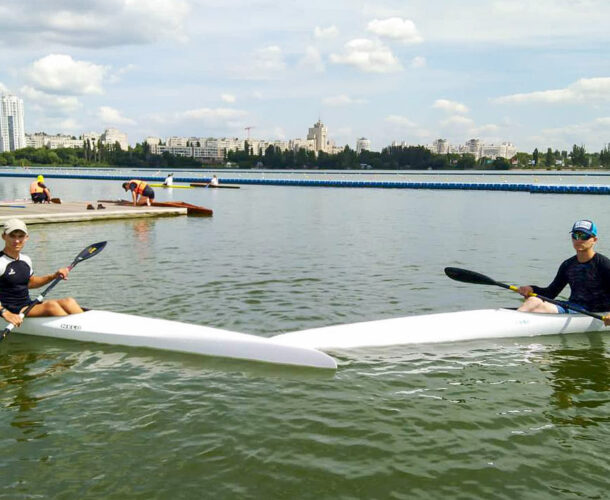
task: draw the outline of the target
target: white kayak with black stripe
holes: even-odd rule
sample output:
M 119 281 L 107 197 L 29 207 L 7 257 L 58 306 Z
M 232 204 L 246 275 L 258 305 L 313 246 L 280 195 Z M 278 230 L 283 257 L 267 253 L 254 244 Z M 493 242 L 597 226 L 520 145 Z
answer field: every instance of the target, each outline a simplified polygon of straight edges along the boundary
M 350 349 L 379 346 L 452 342 L 483 339 L 540 336 L 606 330 L 610 331 L 601 321 L 590 316 L 579 314 L 553 314 L 527 313 L 514 310 L 501 308 L 430 314 L 331 326 L 292 332 L 274 336 L 270 339 L 278 344 L 327 350 L 338 349 Z
M 278 364 L 327 369 L 336 369 L 337 365 L 335 360 L 327 354 L 311 348 L 285 345 L 274 342 L 267 338 L 198 325 L 99 310 L 90 310 L 83 313 L 60 317 L 48 317 L 26 318 L 23 324 L 10 335 L 26 334 L 72 340 L 148 348 Z

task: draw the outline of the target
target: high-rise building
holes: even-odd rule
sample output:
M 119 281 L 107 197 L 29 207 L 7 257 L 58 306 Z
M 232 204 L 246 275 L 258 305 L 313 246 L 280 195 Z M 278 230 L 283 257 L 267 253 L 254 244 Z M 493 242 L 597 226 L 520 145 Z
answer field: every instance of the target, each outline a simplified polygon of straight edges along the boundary
M 432 151 L 437 154 L 448 154 L 450 145 L 446 139 L 436 139 L 433 144 Z
M 307 139 L 314 141 L 315 151 L 320 151 L 327 152 L 327 129 L 320 120 L 311 128 L 309 128 Z
M 365 150 L 370 151 L 371 147 L 371 141 L 363 137 L 357 140 L 356 145 L 356 153 L 359 154 L 363 151 Z
M 24 114 L 23 99 L 13 95 L 3 94 L 0 98 L 0 152 L 12 151 L 26 147 L 26 143 L 24 121 Z
M 123 133 L 118 130 L 113 128 L 109 128 L 102 133 L 100 137 L 101 143 L 104 145 L 109 145 L 113 146 L 118 143 L 121 150 L 127 151 L 129 146 L 128 143 L 127 134 Z

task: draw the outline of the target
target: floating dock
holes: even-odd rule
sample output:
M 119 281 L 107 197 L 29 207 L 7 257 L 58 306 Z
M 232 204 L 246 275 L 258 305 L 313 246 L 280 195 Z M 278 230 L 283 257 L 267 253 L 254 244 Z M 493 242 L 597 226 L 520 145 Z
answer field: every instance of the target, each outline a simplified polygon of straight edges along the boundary
M 19 218 L 27 224 L 38 224 L 118 219 L 126 219 L 152 217 L 187 215 L 187 208 L 179 207 L 171 207 L 125 206 L 109 203 L 102 203 L 103 208 L 98 208 L 99 202 L 92 203 L 84 202 L 63 202 L 59 204 L 36 204 L 29 202 L 14 201 L 16 202 L 0 202 L 0 223 L 11 218 Z M 88 205 L 95 209 L 87 209 Z

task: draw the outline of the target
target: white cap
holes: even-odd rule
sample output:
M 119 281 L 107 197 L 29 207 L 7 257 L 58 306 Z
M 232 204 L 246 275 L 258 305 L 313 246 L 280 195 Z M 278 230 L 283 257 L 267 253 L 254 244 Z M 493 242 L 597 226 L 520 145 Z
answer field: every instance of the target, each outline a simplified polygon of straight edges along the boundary
M 4 234 L 9 234 L 14 231 L 18 230 L 22 231 L 26 234 L 29 234 L 27 228 L 26 224 L 21 220 L 17 219 L 10 219 L 4 222 Z

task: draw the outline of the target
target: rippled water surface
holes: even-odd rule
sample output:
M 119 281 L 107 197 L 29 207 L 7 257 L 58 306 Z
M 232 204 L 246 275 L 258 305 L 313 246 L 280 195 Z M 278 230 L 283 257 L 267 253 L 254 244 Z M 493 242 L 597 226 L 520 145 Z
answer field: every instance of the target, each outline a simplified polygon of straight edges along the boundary
M 131 348 L 13 335 L 0 345 L 0 498 L 179 498 L 606 498 L 610 469 L 607 458 L 610 435 L 610 365 L 606 334 L 592 334 L 392 347 L 333 352 L 340 365 L 335 374 Z M 68 263 L 89 243 L 108 239 L 108 246 L 98 257 L 78 266 L 52 296 L 73 295 L 88 307 L 186 321 L 265 336 L 305 328 L 442 311 L 518 305 L 518 298 L 504 289 L 454 283 L 442 273 L 445 266 L 467 267 L 506 282 L 548 284 L 560 263 L 572 253 L 568 232 L 576 218 L 593 217 L 600 228 L 599 252 L 609 254 L 610 210 L 605 195 L 533 195 L 524 193 L 342 189 L 248 186 L 238 190 L 157 190 L 159 200 L 179 199 L 213 208 L 214 218 L 183 217 L 32 226 L 26 253 L 33 258 L 36 273 L 44 274 Z M 48 179 L 55 197 L 87 201 L 125 197 L 119 182 Z M 30 179 L 0 178 L 0 200 L 25 197 Z

